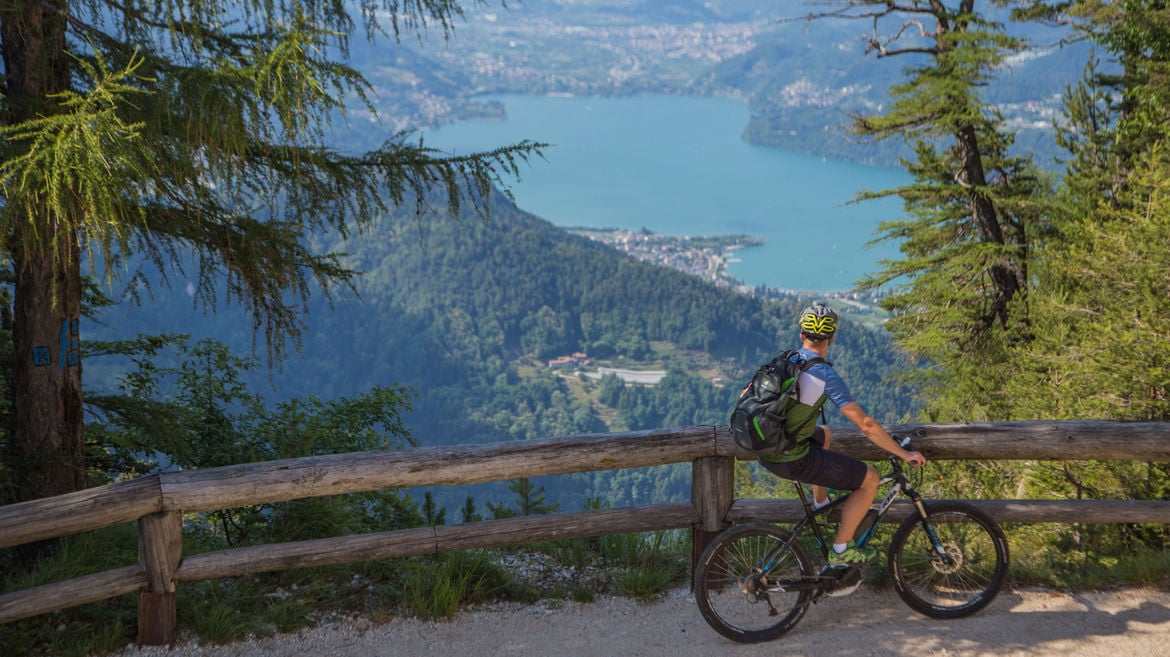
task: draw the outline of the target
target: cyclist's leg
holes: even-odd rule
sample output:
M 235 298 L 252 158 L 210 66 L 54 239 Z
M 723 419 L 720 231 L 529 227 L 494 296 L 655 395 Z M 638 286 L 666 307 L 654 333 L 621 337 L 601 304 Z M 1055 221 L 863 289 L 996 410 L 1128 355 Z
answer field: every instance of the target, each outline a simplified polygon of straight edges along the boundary
M 818 425 L 811 440 L 812 443 L 817 445 L 824 449 L 828 449 L 831 443 L 831 439 L 832 435 L 830 427 L 823 425 Z M 813 484 L 812 488 L 814 503 L 818 507 L 828 503 L 828 487 L 821 485 Z
M 834 544 L 848 543 L 871 505 L 877 490 L 879 478 L 875 469 L 863 462 L 850 456 L 822 448 L 819 441 L 810 446 L 810 455 L 798 462 L 801 466 L 800 476 L 794 478 L 817 487 L 852 491 L 841 510 L 842 515 Z M 822 434 L 818 430 L 817 438 Z
M 862 463 L 865 468 L 865 476 L 846 501 L 841 510 L 841 519 L 834 544 L 845 544 L 852 540 L 854 534 L 872 503 L 878 487 L 879 477 L 875 467 Z
M 822 432 L 819 426 L 811 441 L 808 454 L 797 461 L 777 463 L 759 459 L 763 467 L 779 477 L 809 484 L 816 489 L 823 491 L 828 488 L 855 491 L 856 495 L 851 494 L 842 508 L 843 514 L 848 513 L 851 508 L 860 510 L 854 513 L 855 517 L 843 516 L 842 529 L 838 531 L 838 536 L 847 534 L 850 538 L 864 516 L 876 493 L 878 481 L 876 470 L 859 460 L 843 454 L 823 449 L 821 445 L 828 432 Z M 851 524 L 844 530 L 846 517 Z

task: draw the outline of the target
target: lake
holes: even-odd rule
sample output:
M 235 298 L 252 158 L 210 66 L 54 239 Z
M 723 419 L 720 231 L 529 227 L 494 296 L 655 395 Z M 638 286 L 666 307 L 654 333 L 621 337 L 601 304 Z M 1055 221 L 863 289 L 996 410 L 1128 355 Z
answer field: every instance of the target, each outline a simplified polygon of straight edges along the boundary
M 488 149 L 529 139 L 550 144 L 544 160 L 535 159 L 510 186 L 519 207 L 559 226 L 642 229 L 673 235 L 749 234 L 765 239 L 765 245 L 736 250 L 728 273 L 749 285 L 815 292 L 849 291 L 860 277 L 875 270 L 880 259 L 897 256 L 896 245 L 886 243 L 866 249 L 880 221 L 901 217 L 901 202 L 896 198 L 850 205 L 857 191 L 887 189 L 911 180 L 904 170 L 857 165 L 747 143 L 739 137 L 749 118 L 746 105 L 733 99 L 666 96 L 611 98 L 543 96 L 497 96 L 507 107 L 507 121 L 469 121 L 424 132 L 427 146 L 460 153 Z

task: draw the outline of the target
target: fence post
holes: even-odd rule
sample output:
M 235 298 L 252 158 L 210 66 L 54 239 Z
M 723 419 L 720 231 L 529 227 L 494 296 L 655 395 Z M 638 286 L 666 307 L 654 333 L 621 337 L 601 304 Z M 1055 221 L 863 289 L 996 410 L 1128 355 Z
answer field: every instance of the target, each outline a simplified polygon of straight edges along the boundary
M 177 620 L 175 575 L 181 559 L 182 525 L 180 511 L 165 511 L 141 517 L 139 521 L 139 561 L 147 577 L 149 589 L 139 591 L 138 604 L 138 645 L 171 645 L 177 640 Z
M 712 456 L 695 459 L 692 465 L 692 502 L 698 514 L 698 521 L 693 528 L 691 563 L 693 570 L 706 547 L 721 531 L 731 524 L 725 519 L 734 499 L 734 472 L 735 458 L 728 456 Z

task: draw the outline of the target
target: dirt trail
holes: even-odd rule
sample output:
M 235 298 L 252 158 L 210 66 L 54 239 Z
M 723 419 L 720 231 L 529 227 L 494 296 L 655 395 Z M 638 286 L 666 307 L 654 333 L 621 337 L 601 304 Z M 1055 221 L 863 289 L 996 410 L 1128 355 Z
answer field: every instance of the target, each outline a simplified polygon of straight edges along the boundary
M 499 605 L 461 612 L 453 621 L 439 622 L 399 619 L 378 626 L 363 618 L 324 625 L 298 633 L 222 646 L 201 646 L 184 640 L 173 648 L 129 648 L 116 657 L 379 657 L 464 656 L 599 657 L 709 657 L 713 655 L 809 657 L 1138 657 L 1170 655 L 1170 591 L 1139 589 L 1085 593 L 1030 590 L 1003 592 L 993 604 L 973 617 L 952 621 L 929 620 L 906 607 L 891 589 L 871 590 L 863 588 L 849 597 L 831 599 L 814 606 L 792 632 L 769 644 L 741 645 L 725 640 L 705 625 L 688 590 L 674 590 L 658 602 L 642 604 L 623 598 L 603 598 L 588 605 L 548 600 L 532 605 Z

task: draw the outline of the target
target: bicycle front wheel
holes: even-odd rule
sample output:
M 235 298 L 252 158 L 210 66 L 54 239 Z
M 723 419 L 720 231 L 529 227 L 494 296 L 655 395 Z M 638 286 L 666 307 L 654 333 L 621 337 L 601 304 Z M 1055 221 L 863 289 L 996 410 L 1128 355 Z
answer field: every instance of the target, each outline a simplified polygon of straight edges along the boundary
M 705 621 L 721 635 L 738 642 L 751 643 L 775 639 L 793 627 L 807 610 L 815 580 L 812 565 L 804 550 L 798 543 L 789 540 L 790 533 L 768 524 L 747 524 L 734 527 L 722 533 L 706 548 L 695 569 L 694 588 L 697 605 Z
M 965 617 L 982 609 L 996 597 L 1005 579 L 1009 565 L 1008 543 L 1002 529 L 987 515 L 968 504 L 952 502 L 926 503 L 927 516 L 922 518 L 915 514 L 903 522 L 892 538 L 888 555 L 889 570 L 899 597 L 913 609 L 929 617 L 944 619 Z

